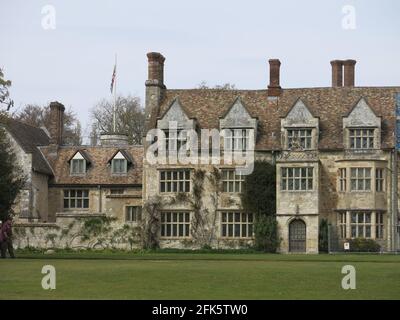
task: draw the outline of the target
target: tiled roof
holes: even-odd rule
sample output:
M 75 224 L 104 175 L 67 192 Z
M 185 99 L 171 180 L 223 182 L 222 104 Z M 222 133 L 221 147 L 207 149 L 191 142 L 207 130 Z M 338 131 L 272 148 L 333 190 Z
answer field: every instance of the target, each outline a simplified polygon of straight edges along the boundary
M 40 149 L 46 157 L 51 165 L 55 174 L 54 178 L 50 182 L 51 185 L 80 185 L 135 185 L 142 185 L 143 157 L 143 147 L 141 146 L 87 146 L 61 146 L 56 151 L 51 147 L 41 147 Z M 129 168 L 126 175 L 112 175 L 109 160 L 118 150 L 123 150 L 131 156 L 132 164 Z M 69 159 L 79 150 L 84 152 L 90 158 L 91 163 L 87 170 L 86 174 L 82 176 L 76 175 L 70 175 Z
M 45 146 L 49 144 L 49 138 L 44 130 L 24 123 L 10 118 L 5 118 L 0 122 L 5 126 L 7 130 L 18 143 L 25 152 L 32 154 L 32 169 L 37 172 L 43 173 L 48 175 L 52 175 L 52 171 L 41 153 L 36 146 Z
M 382 117 L 382 148 L 390 148 L 394 147 L 395 111 L 395 94 L 400 92 L 400 87 L 347 87 L 335 88 L 329 87 L 327 88 L 313 88 L 283 89 L 279 99 L 268 99 L 268 90 L 230 90 L 210 89 L 166 90 L 163 102 L 157 115 L 151 114 L 151 127 L 155 127 L 156 121 L 172 103 L 174 99 L 178 98 L 183 108 L 189 117 L 197 119 L 200 128 L 218 128 L 220 119 L 239 96 L 253 117 L 258 117 L 259 124 L 256 148 L 260 150 L 275 150 L 280 149 L 280 119 L 286 115 L 290 109 L 299 98 L 306 104 L 312 114 L 320 119 L 320 132 L 319 149 L 343 149 L 343 126 L 342 119 L 363 96 L 376 115 Z

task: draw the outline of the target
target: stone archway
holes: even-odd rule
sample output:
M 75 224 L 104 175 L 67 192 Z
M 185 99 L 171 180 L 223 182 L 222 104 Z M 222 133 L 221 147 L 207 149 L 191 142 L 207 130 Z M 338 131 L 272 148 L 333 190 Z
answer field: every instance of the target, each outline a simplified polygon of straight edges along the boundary
M 306 225 L 304 221 L 299 219 L 294 219 L 296 220 L 291 221 L 289 225 L 289 252 L 306 252 Z

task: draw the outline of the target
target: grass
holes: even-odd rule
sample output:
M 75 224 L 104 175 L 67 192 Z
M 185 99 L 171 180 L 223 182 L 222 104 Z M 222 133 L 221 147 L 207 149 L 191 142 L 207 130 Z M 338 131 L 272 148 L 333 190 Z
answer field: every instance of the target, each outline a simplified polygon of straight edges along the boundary
M 0 261 L 2 277 L 0 288 L 0 299 L 400 299 L 400 255 L 363 255 L 359 254 L 345 255 L 277 255 L 253 253 L 186 253 L 162 251 L 129 253 L 119 252 L 65 252 L 48 255 L 27 252 L 19 254 L 16 260 L 9 259 Z M 342 278 L 341 269 L 346 264 L 352 264 L 357 270 L 357 290 L 342 290 L 341 285 Z M 42 275 L 41 270 L 45 264 L 54 265 L 57 273 L 57 289 L 51 291 L 43 290 L 41 286 Z

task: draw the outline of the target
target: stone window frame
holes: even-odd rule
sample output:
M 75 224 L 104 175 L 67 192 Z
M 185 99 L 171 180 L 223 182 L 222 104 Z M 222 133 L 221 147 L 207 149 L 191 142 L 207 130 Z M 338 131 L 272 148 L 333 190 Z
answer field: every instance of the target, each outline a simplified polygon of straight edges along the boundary
M 312 147 L 315 145 L 314 139 L 314 134 L 313 130 L 315 130 L 315 128 L 307 127 L 287 127 L 285 130 L 285 139 L 286 143 L 285 146 L 287 150 L 311 150 L 316 149 Z M 300 142 L 298 148 L 290 144 L 293 144 L 293 139 L 294 137 L 300 140 Z M 306 145 L 304 146 L 301 145 L 302 140 L 303 138 Z M 290 135 L 290 132 L 294 132 L 293 133 L 297 132 L 297 134 Z M 309 139 L 309 144 L 307 147 L 307 142 Z M 306 133 L 309 132 L 309 135 Z M 303 134 L 300 133 L 305 133 Z
M 63 192 L 63 209 L 66 210 L 89 210 L 90 204 L 90 190 L 88 189 L 76 189 L 70 188 L 72 189 L 64 189 Z M 78 201 L 81 201 L 81 206 L 77 206 Z M 75 205 L 71 206 L 72 201 L 74 201 Z M 81 196 L 78 196 L 78 192 L 81 192 Z M 68 204 L 66 207 L 66 200 Z M 66 193 L 68 193 L 67 197 Z
M 115 159 L 115 158 L 111 160 L 111 171 L 112 175 L 126 175 L 128 171 L 128 163 L 127 159 Z M 117 171 L 114 170 L 118 167 L 114 164 L 122 162 L 124 164 L 123 167 L 119 166 L 120 167 L 118 168 L 123 170 Z
M 221 170 L 222 192 L 225 193 L 241 193 L 243 184 L 245 179 L 244 180 L 244 176 L 240 173 L 236 173 L 234 167 L 233 169 L 229 168 L 222 168 Z M 230 190 L 230 185 L 232 185 L 232 191 L 228 191 Z M 238 184 L 238 189 L 237 187 Z
M 340 228 L 340 213 L 345 214 L 346 218 L 346 237 L 340 239 L 352 239 L 356 238 L 352 236 L 352 225 L 358 227 L 357 223 L 352 222 L 352 213 L 361 213 L 370 214 L 370 223 L 367 224 L 367 226 L 370 226 L 370 237 L 366 239 L 382 240 L 385 239 L 386 233 L 385 215 L 385 211 L 381 210 L 371 209 L 349 209 L 347 210 L 342 210 L 338 211 L 337 224 L 338 228 Z M 382 229 L 382 238 L 379 238 L 376 233 L 377 229 L 377 215 L 381 215 L 383 223 L 380 227 Z M 356 236 L 358 236 L 358 229 L 356 232 Z
M 132 223 L 137 223 L 141 221 L 142 219 L 142 206 L 128 205 L 126 206 L 125 207 L 125 222 Z
M 298 166 L 294 167 L 290 166 L 280 166 L 280 192 L 313 192 L 315 188 L 314 177 L 314 166 Z M 289 178 L 293 181 L 293 189 L 289 189 Z M 302 180 L 305 180 L 306 184 L 306 188 L 304 189 L 301 188 L 302 184 Z M 299 181 L 299 189 L 295 190 L 296 181 Z M 289 170 L 293 170 L 292 176 L 290 177 L 289 176 Z M 296 170 L 299 170 L 299 175 L 300 176 L 296 177 Z M 306 172 L 305 176 L 302 175 L 304 169 Z M 311 187 L 308 186 L 311 180 Z M 311 169 L 311 177 L 309 173 Z M 285 189 L 284 186 L 284 181 L 285 183 Z
M 191 232 L 192 212 L 188 210 L 164 210 L 160 212 L 160 239 L 175 240 L 189 239 L 192 237 Z M 176 226 L 176 235 L 174 235 L 174 226 Z M 174 221 L 174 215 L 176 215 L 176 221 Z M 168 236 L 168 226 L 170 227 Z M 170 218 L 168 222 L 168 214 Z M 180 235 L 182 230 L 182 235 Z M 179 227 L 182 226 L 182 229 Z M 179 218 L 182 217 L 182 219 Z
M 350 167 L 350 173 L 349 177 L 350 185 L 350 192 L 372 192 L 373 190 L 372 185 L 373 177 L 372 179 L 373 168 L 371 167 Z M 352 185 L 352 181 L 355 181 L 356 185 L 356 189 L 353 189 Z M 363 187 L 362 189 L 358 186 L 360 185 L 360 181 L 363 181 Z M 369 189 L 366 189 L 366 182 L 369 182 Z M 360 170 L 364 170 L 362 176 L 359 175 Z M 355 169 L 356 175 L 354 178 L 352 171 L 353 173 Z M 366 175 L 366 171 L 367 173 L 369 169 L 369 176 Z
M 159 192 L 164 194 L 179 193 L 183 192 L 184 193 L 189 193 L 191 190 L 191 169 L 183 168 L 178 169 L 163 169 L 159 170 Z M 167 187 L 169 183 L 171 186 L 170 191 L 167 191 L 168 187 Z M 176 183 L 176 191 L 173 191 L 173 187 Z M 174 178 L 174 173 L 178 174 L 177 175 L 177 179 Z M 183 177 L 181 177 L 180 173 L 183 173 Z M 171 174 L 169 179 L 168 174 Z M 182 183 L 183 188 L 180 187 Z M 164 183 L 164 188 L 162 187 Z M 187 175 L 188 172 L 188 177 Z
M 87 164 L 85 159 L 71 159 L 70 164 L 70 175 L 73 176 L 81 176 L 86 174 L 87 170 Z M 75 168 L 77 168 L 80 169 L 76 172 L 74 169 Z M 79 163 L 80 163 L 84 164 L 80 167 Z M 77 165 L 74 164 L 77 163 Z M 81 168 L 82 170 L 82 171 L 80 170 Z
M 349 127 L 347 128 L 348 132 L 348 137 L 349 141 L 348 143 L 349 149 L 354 150 L 352 151 L 371 150 L 375 149 L 376 142 L 375 141 L 376 137 L 375 136 L 375 132 L 376 128 L 374 127 Z M 359 148 L 357 145 L 357 139 L 359 139 L 360 143 Z M 365 142 L 367 146 L 365 148 L 364 146 L 364 142 Z M 372 147 L 371 145 L 372 142 Z
M 385 230 L 384 213 L 382 212 L 376 212 L 375 215 L 375 239 L 384 239 L 385 237 Z
M 168 155 L 170 151 L 168 147 L 172 145 L 174 149 L 171 150 L 171 152 L 175 152 L 178 154 L 182 145 L 186 144 L 186 152 L 189 148 L 189 145 L 187 144 L 188 140 L 188 131 L 189 130 L 180 128 L 181 129 L 172 130 L 166 129 L 162 129 L 164 135 L 163 138 L 163 147 L 165 147 L 166 156 L 167 155 Z M 170 136 L 170 133 L 175 131 L 176 133 L 176 137 Z
M 383 163 L 385 162 L 372 160 L 367 162 L 363 161 L 356 164 L 351 164 L 352 161 L 347 163 L 342 163 L 337 169 L 337 191 L 342 194 L 347 193 L 372 193 L 381 194 L 386 192 L 387 188 L 386 183 L 387 179 L 386 175 L 387 175 L 386 167 Z M 370 169 L 370 190 L 356 190 L 352 189 L 351 182 L 352 179 L 351 174 L 351 169 L 361 169 L 363 168 Z M 343 191 L 341 187 L 341 174 L 342 170 L 346 172 L 346 181 L 344 182 L 346 186 L 346 191 Z M 382 171 L 382 176 L 377 179 L 378 171 Z M 378 184 L 380 183 L 382 186 L 382 190 L 378 191 L 379 189 Z
M 338 187 L 339 192 L 347 192 L 347 168 L 339 168 L 339 189 Z
M 254 239 L 254 224 L 255 218 L 254 214 L 238 210 L 221 210 L 220 213 L 220 220 L 219 218 L 220 224 L 220 239 L 247 239 L 249 240 Z M 239 228 L 239 236 L 236 236 L 236 229 L 237 225 Z M 230 233 L 230 226 L 232 226 L 232 233 Z M 235 218 L 239 215 L 239 221 Z M 245 220 L 243 219 L 244 215 L 246 218 Z M 243 236 L 244 232 L 247 236 Z M 243 230 L 246 230 L 245 233 Z M 248 235 L 251 233 L 251 236 Z M 251 216 L 251 220 L 249 219 Z M 224 225 L 226 226 L 224 229 Z M 232 217 L 232 219 L 229 218 Z
M 350 235 L 352 239 L 357 238 L 372 239 L 372 212 L 366 211 L 353 211 L 350 215 Z M 367 236 L 367 232 L 369 229 L 369 236 Z M 369 217 L 369 221 L 367 221 L 367 217 Z M 355 233 L 353 235 L 353 231 L 354 229 Z M 361 235 L 360 234 L 360 230 L 362 230 Z M 362 217 L 362 219 L 359 218 Z
M 250 142 L 250 134 L 253 133 L 254 135 L 254 128 L 238 127 L 234 127 L 230 128 L 224 128 L 223 147 L 223 151 L 234 152 L 244 152 L 248 151 L 248 149 Z
M 375 191 L 378 192 L 385 192 L 385 170 L 384 168 L 376 167 L 375 170 Z
M 340 239 L 346 239 L 347 237 L 347 212 L 340 212 L 338 213 L 338 217 L 339 235 Z

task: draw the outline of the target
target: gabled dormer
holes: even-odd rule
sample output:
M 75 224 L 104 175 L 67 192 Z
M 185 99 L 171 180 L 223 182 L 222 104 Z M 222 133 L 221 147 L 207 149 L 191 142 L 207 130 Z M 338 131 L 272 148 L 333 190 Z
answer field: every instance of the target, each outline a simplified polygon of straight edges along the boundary
M 157 128 L 164 130 L 169 130 L 173 122 L 175 126 L 176 124 L 176 129 L 180 130 L 184 129 L 188 130 L 191 129 L 195 129 L 196 122 L 194 118 L 190 118 L 187 113 L 182 106 L 179 98 L 173 99 L 173 101 L 161 117 L 157 120 Z
M 285 150 L 313 150 L 318 148 L 319 124 L 319 118 L 313 115 L 305 103 L 300 99 L 298 99 L 286 115 L 287 116 L 281 118 L 281 126 L 282 148 Z
M 122 175 L 127 174 L 128 170 L 133 166 L 133 160 L 130 154 L 126 151 L 122 149 L 121 150 L 117 150 L 109 160 L 108 163 L 110 165 L 111 169 L 111 173 L 117 175 Z
M 178 151 L 180 150 L 181 146 L 185 144 L 188 138 L 188 130 L 196 129 L 196 118 L 190 118 L 188 114 L 184 109 L 180 101 L 177 97 L 170 105 L 164 113 L 157 122 L 157 128 L 163 130 L 165 137 L 165 147 L 167 152 L 175 150 Z
M 223 116 L 220 117 L 219 125 L 221 131 L 226 130 L 224 137 L 225 138 L 224 145 L 224 149 L 229 150 L 239 150 L 237 149 L 246 150 L 249 145 L 249 138 L 251 134 L 255 140 L 252 141 L 256 142 L 257 130 L 257 117 L 253 117 L 248 110 L 239 96 L 228 109 Z
M 361 98 L 353 107 L 347 115 L 343 117 L 343 136 L 345 149 L 358 150 L 364 150 L 379 149 L 381 144 L 381 117 L 376 115 L 373 109 L 368 104 L 364 98 Z
M 87 153 L 83 150 L 77 150 L 72 156 L 69 160 L 70 171 L 70 175 L 85 175 L 87 171 L 89 166 L 91 165 L 91 161 L 90 158 Z

